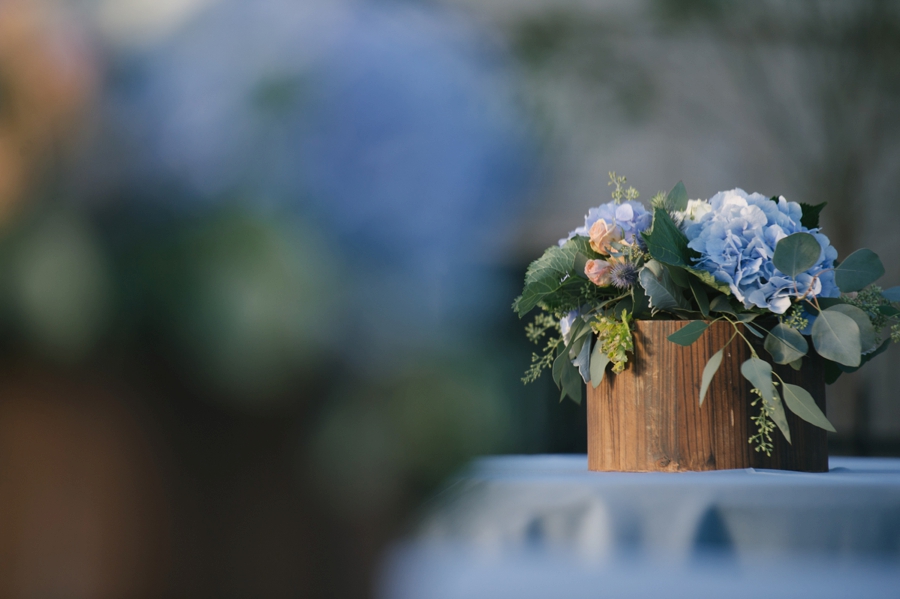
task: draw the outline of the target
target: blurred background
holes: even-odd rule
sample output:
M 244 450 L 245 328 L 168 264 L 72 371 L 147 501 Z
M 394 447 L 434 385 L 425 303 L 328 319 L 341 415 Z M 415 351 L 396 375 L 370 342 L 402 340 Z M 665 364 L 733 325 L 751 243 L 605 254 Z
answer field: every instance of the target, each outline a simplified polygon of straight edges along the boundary
M 691 199 L 736 187 L 809 203 L 828 202 L 823 227 L 842 256 L 867 246 L 886 261 L 885 287 L 900 283 L 900 200 L 900 12 L 896 3 L 876 0 L 731 3 L 723 0 L 67 0 L 0 0 L 0 595 L 7 597 L 368 597 L 385 547 L 404 533 L 425 499 L 469 458 L 488 453 L 585 452 L 584 406 L 558 402 L 551 380 L 521 386 L 532 349 L 510 307 L 528 263 L 580 221 L 588 208 L 609 200 L 607 172 L 626 174 L 645 200 L 683 179 Z M 846 375 L 828 391 L 832 454 L 900 456 L 899 350 L 894 347 L 859 374 Z

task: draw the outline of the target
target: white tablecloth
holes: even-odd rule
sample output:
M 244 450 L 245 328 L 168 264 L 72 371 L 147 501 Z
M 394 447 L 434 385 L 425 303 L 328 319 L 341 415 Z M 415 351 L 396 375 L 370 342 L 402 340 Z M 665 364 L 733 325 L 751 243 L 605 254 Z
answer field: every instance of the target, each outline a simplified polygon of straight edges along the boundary
M 815 474 L 760 470 L 739 470 L 698 473 L 589 473 L 585 456 L 503 456 L 477 460 L 429 505 L 418 532 L 387 559 L 383 594 L 388 597 L 537 597 L 554 588 L 553 596 L 660 596 L 777 597 L 900 597 L 900 459 L 831 458 L 831 472 Z

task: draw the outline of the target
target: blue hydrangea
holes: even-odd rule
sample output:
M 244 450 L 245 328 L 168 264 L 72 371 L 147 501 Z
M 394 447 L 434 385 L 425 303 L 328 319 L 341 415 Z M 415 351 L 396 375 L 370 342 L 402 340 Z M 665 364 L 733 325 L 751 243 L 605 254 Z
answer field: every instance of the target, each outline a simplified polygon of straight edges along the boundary
M 638 201 L 625 201 L 618 204 L 612 201 L 595 208 L 591 208 L 586 216 L 584 225 L 570 232 L 567 237 L 559 240 L 559 246 L 564 245 L 566 241 L 576 236 L 583 236 L 588 237 L 591 226 L 601 218 L 608 223 L 617 225 L 623 229 L 623 240 L 629 243 L 644 243 L 639 233 L 649 228 L 652 222 L 652 214 L 645 209 Z
M 719 281 L 728 284 L 733 294 L 748 308 L 755 307 L 764 308 L 781 315 L 791 306 L 791 296 L 801 296 L 808 291 L 810 296 L 837 297 L 840 293 L 834 281 L 833 265 L 838 254 L 825 235 L 801 225 L 801 206 L 795 202 L 789 202 L 782 197 L 776 202 L 758 193 L 748 194 L 740 189 L 716 193 L 709 201 L 711 210 L 685 229 L 690 247 L 702 254 L 695 266 L 712 274 Z M 796 282 L 775 268 L 772 259 L 777 241 L 789 235 L 800 231 L 812 233 L 821 246 L 819 261 L 812 268 L 796 277 Z

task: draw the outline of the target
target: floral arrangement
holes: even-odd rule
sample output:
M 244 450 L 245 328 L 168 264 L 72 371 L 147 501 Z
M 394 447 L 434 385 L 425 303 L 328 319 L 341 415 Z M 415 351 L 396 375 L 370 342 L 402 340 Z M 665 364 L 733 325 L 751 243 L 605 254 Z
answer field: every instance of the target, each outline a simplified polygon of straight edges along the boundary
M 815 352 L 824 360 L 826 383 L 832 383 L 844 372 L 853 372 L 900 339 L 900 287 L 883 289 L 874 284 L 885 272 L 878 255 L 867 249 L 858 250 L 839 263 L 837 253 L 819 227 L 819 215 L 825 204 L 809 205 L 736 189 L 718 193 L 708 200 L 690 200 L 682 183 L 652 198 L 650 211 L 637 201 L 638 193 L 623 178 L 611 172 L 612 201 L 589 211 L 584 222 L 527 268 L 524 290 L 512 306 L 521 318 L 536 308 L 541 310 L 525 332 L 534 344 L 547 337 L 542 353 L 535 353 L 523 382 L 533 382 L 548 368 L 562 395 L 581 403 L 583 383 L 597 387 L 609 367 L 615 374 L 623 371 L 633 350 L 632 327 L 634 319 L 682 319 L 689 322 L 668 339 L 685 347 L 697 341 L 712 322 L 727 321 L 735 327 L 729 343 L 743 341 L 749 346 L 751 358 L 741 365 L 742 375 L 749 380 L 762 408 L 754 420 L 759 432 L 750 439 L 758 451 L 771 452 L 771 433 L 776 427 L 791 441 L 784 409 L 823 429 L 835 431 L 807 390 L 784 382 L 772 369 L 772 363 L 800 369 L 804 358 Z M 724 347 L 713 355 L 703 370 L 699 398 L 700 405 L 723 359 Z M 761 338 L 767 356 L 761 357 L 747 335 Z

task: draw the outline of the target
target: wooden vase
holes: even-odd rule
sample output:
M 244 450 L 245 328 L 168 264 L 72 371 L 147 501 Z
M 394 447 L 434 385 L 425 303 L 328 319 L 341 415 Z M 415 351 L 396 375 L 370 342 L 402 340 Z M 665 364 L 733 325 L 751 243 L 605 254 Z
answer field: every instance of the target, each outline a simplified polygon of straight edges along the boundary
M 698 405 L 702 372 L 709 358 L 726 344 L 735 331 L 732 325 L 721 321 L 713 323 L 698 341 L 687 348 L 671 342 L 666 338 L 686 325 L 688 321 L 636 321 L 634 329 L 634 352 L 625 371 L 618 374 L 607 373 L 597 387 L 587 384 L 588 466 L 593 471 L 699 471 L 724 469 L 763 468 L 825 473 L 828 469 L 826 432 L 786 411 L 792 441 L 790 445 L 777 428 L 772 432 L 773 448 L 771 456 L 756 451 L 747 439 L 757 432 L 750 418 L 760 413 L 760 405 L 753 407 L 752 385 L 741 375 L 740 366 L 751 356 L 748 346 L 739 336 L 726 348 L 721 366 L 711 382 L 703 406 Z M 806 356 L 801 370 L 795 371 L 789 366 L 775 366 L 774 371 L 788 383 L 799 385 L 810 393 L 821 410 L 825 413 L 825 389 L 822 362 L 817 356 Z M 759 340 L 757 352 L 762 359 L 769 359 Z M 746 336 L 757 344 L 756 338 L 745 332 Z

